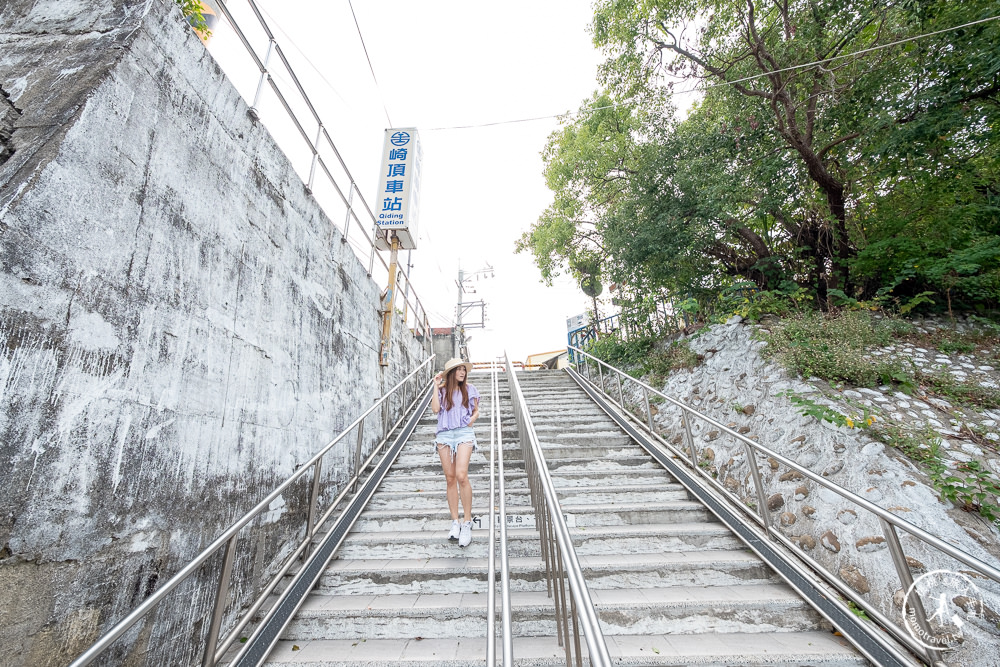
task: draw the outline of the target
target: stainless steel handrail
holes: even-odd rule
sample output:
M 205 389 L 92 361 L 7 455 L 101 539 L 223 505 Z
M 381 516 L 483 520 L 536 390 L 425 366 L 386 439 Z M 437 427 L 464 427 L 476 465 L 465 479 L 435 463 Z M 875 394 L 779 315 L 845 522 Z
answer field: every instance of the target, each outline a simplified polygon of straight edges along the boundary
M 502 416 L 499 388 L 498 363 L 494 360 L 491 364 L 491 394 L 492 398 L 491 423 L 490 488 L 489 578 L 488 599 L 487 664 L 491 667 L 496 664 L 496 552 L 499 547 L 500 557 L 502 667 L 513 667 L 513 648 L 509 578 L 509 566 L 506 521 L 506 491 L 503 456 Z M 497 543 L 497 532 L 499 532 L 499 545 Z
M 562 510 L 543 455 L 524 396 L 509 357 L 505 353 L 505 364 L 530 493 L 540 537 L 543 560 L 545 560 L 548 592 L 555 602 L 559 645 L 565 647 L 567 667 L 572 667 L 574 654 L 577 664 L 582 664 L 580 633 L 581 628 L 585 638 L 590 664 L 596 667 L 610 667 L 611 661 L 597 613 L 589 593 Z M 567 609 L 566 581 L 570 590 Z
M 117 623 L 86 651 L 71 663 L 69 667 L 81 667 L 88 665 L 140 620 L 161 603 L 167 595 L 196 572 L 210 558 L 225 546 L 225 556 L 216 596 L 210 629 L 204 653 L 203 666 L 215 665 L 297 558 L 306 550 L 319 528 L 333 512 L 377 454 L 406 413 L 419 399 L 419 389 L 413 392 L 414 399 L 408 403 L 404 399 L 401 409 L 401 416 L 391 428 L 386 428 L 381 442 L 373 450 L 364 465 L 356 466 L 351 479 L 346 482 L 340 492 L 318 522 L 314 521 L 315 491 L 309 495 L 313 505 L 309 508 L 304 539 L 279 570 L 278 574 L 242 616 L 235 629 L 229 632 L 219 647 L 216 646 L 223 614 L 228 603 L 229 581 L 240 531 L 259 515 L 292 484 L 312 470 L 314 475 L 313 484 L 315 489 L 324 456 L 354 430 L 358 428 L 357 451 L 362 447 L 365 418 L 381 409 L 400 388 L 408 395 L 406 389 L 423 371 L 427 376 L 425 383 L 430 381 L 433 356 L 422 363 L 380 398 L 272 492 L 228 528 L 198 555 L 161 586 L 140 605 Z
M 824 568 L 774 527 L 766 504 L 767 494 L 756 461 L 755 451 L 774 460 L 874 515 L 878 518 L 903 590 L 911 590 L 913 579 L 896 529 L 902 530 L 925 544 L 971 568 L 984 577 L 1000 583 L 1000 570 L 978 559 L 907 521 L 868 501 L 691 407 L 669 396 L 619 369 L 576 347 L 568 346 L 577 355 L 575 367 L 584 366 L 587 381 L 616 404 L 620 411 L 657 439 L 712 487 L 724 494 L 731 503 L 756 521 L 766 532 L 768 536 L 784 545 L 812 568 L 822 573 L 827 581 L 858 604 L 897 639 L 930 664 L 941 663 L 941 653 L 916 641 L 886 614 L 858 597 L 848 585 Z M 746 452 L 758 502 L 757 513 L 752 512 L 736 495 L 715 480 L 699 466 L 699 456 L 690 425 L 690 418 L 701 420 L 742 443 Z M 651 392 L 681 410 L 683 430 L 687 453 L 660 438 L 653 427 L 649 399 Z M 639 419 L 626 407 L 621 386 L 622 377 L 643 389 L 645 422 Z M 913 610 L 918 624 L 923 631 L 932 634 L 918 593 Z M 615 374 L 618 381 L 618 402 L 604 386 L 604 367 Z M 591 361 L 596 362 L 600 384 L 594 382 L 590 370 Z
M 309 194 L 313 192 L 317 165 L 346 208 L 346 215 L 341 241 L 347 243 L 350 237 L 350 224 L 353 219 L 369 248 L 368 275 L 371 276 L 376 255 L 387 273 L 390 265 L 376 251 L 375 243 L 358 216 L 354 201 L 356 192 L 359 196 L 373 232 L 377 229 L 375 217 L 342 156 L 332 139 L 315 106 L 288 60 L 276 37 L 255 0 L 245 0 L 268 41 L 266 54 L 263 61 L 257 54 L 248 38 L 224 0 L 217 0 L 224 19 L 232 28 L 260 74 L 254 98 L 250 105 L 250 114 L 260 121 L 258 106 L 266 82 L 307 146 L 311 156 L 308 181 L 304 183 Z M 423 336 L 429 336 L 430 328 L 428 315 L 406 270 L 401 266 L 396 267 L 403 279 L 398 290 L 403 299 L 404 325 L 412 311 L 413 317 L 413 329 Z M 293 110 L 289 100 L 271 73 L 271 54 L 276 54 L 281 65 L 292 81 L 295 94 L 306 106 L 316 129 L 315 138 L 311 137 L 304 123 Z M 347 197 L 335 179 L 321 153 L 327 145 L 349 181 Z M 332 221 L 332 212 L 326 212 Z M 322 202 L 316 201 L 325 211 Z M 280 139 L 272 134 L 276 142 Z
M 491 367 L 491 394 L 490 451 L 489 526 L 487 612 L 487 666 L 492 667 L 496 664 L 496 511 L 496 452 L 498 440 L 496 426 L 498 418 L 498 404 L 497 371 L 495 362 Z
M 499 390 L 499 375 L 497 381 L 497 412 L 496 435 L 498 458 L 499 504 L 497 520 L 499 524 L 500 540 L 501 602 L 501 626 L 503 650 L 502 655 L 502 667 L 512 667 L 514 655 L 513 650 L 513 636 L 511 614 L 511 595 L 510 588 L 506 501 L 506 482 L 504 466 L 502 427 L 502 414 Z

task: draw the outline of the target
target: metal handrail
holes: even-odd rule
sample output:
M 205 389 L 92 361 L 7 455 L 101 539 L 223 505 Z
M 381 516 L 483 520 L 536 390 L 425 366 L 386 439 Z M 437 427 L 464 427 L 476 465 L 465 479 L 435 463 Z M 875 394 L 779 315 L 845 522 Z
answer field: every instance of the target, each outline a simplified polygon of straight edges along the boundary
M 603 393 L 628 417 L 653 436 L 715 489 L 722 492 L 731 503 L 756 521 L 766 532 L 769 537 L 783 544 L 811 567 L 821 573 L 828 582 L 847 595 L 852 596 L 853 590 L 809 556 L 774 527 L 766 503 L 767 494 L 756 461 L 755 452 L 771 458 L 877 517 L 881 526 L 903 590 L 909 591 L 914 584 L 896 528 L 900 529 L 927 545 L 971 568 L 984 577 L 1000 583 L 1000 570 L 978 559 L 909 522 L 897 516 L 734 430 L 703 413 L 671 397 L 617 368 L 578 348 L 569 346 L 577 356 L 576 367 L 585 366 L 586 381 Z M 699 456 L 691 430 L 691 418 L 698 419 L 735 438 L 744 445 L 757 499 L 757 513 L 752 512 L 734 493 L 720 484 L 698 465 Z M 687 453 L 662 440 L 653 427 L 649 398 L 651 392 L 682 411 L 681 418 Z M 851 598 L 895 637 L 930 664 L 941 663 L 941 653 L 916 641 L 885 614 L 863 600 Z M 642 388 L 646 420 L 640 420 L 625 406 L 622 377 Z M 918 591 L 913 607 L 917 623 L 923 631 L 932 634 Z M 604 386 L 604 367 L 614 373 L 617 381 L 618 401 Z M 597 363 L 600 384 L 594 382 L 590 370 L 590 360 Z
M 503 645 L 503 667 L 513 667 L 513 640 L 509 567 L 506 503 L 506 486 L 504 464 L 502 429 L 502 415 L 499 391 L 499 376 L 497 382 L 497 420 L 496 429 L 497 437 L 499 494 L 499 510 L 498 519 L 500 530 L 501 606 L 501 626 Z
M 226 549 L 202 665 L 215 665 L 297 558 L 307 549 L 317 531 L 360 478 L 362 472 L 376 455 L 402 417 L 390 428 L 386 425 L 381 443 L 375 447 L 365 463 L 361 466 L 359 453 L 363 443 L 364 423 L 366 418 L 377 410 L 381 410 L 396 392 L 403 388 L 402 415 L 406 413 L 419 399 L 419 388 L 413 392 L 413 401 L 407 401 L 409 384 L 424 370 L 430 379 L 432 356 L 423 362 L 379 399 L 273 491 L 228 528 L 206 548 L 160 587 L 141 604 L 117 623 L 86 651 L 71 663 L 69 667 L 82 667 L 88 665 L 140 620 L 161 603 L 165 597 L 193 574 L 225 545 Z M 314 471 L 304 539 L 290 556 L 277 575 L 243 615 L 236 628 L 229 632 L 219 647 L 215 645 L 218 639 L 222 617 L 228 602 L 229 583 L 238 535 L 243 528 L 259 515 L 292 484 L 307 474 L 310 470 Z M 318 522 L 314 519 L 322 461 L 325 455 L 356 428 L 358 429 L 354 473 Z
M 498 396 L 496 363 L 491 366 L 491 383 L 490 462 L 489 473 L 490 477 L 489 500 L 489 532 L 487 610 L 487 666 L 492 667 L 496 664 L 496 506 L 496 451 L 498 442 L 496 425 L 498 420 Z
M 499 389 L 499 365 L 495 360 L 491 366 L 491 390 L 492 400 L 491 423 L 490 486 L 489 586 L 487 604 L 488 611 L 487 664 L 491 667 L 496 664 L 496 551 L 499 546 L 500 558 L 502 667 L 513 667 L 513 647 L 507 530 L 506 525 L 506 490 L 503 455 L 502 416 Z M 499 531 L 499 545 L 496 535 Z
M 572 667 L 574 654 L 577 664 L 582 664 L 580 634 L 581 628 L 585 638 L 590 664 L 596 667 L 611 667 L 611 660 L 595 607 L 589 593 L 557 495 L 522 391 L 512 364 L 505 352 L 505 364 L 531 498 L 541 542 L 542 556 L 546 566 L 547 589 L 555 604 L 559 645 L 565 647 L 567 667 Z M 567 609 L 566 582 L 570 590 Z M 572 621 L 572 644 L 570 627 Z
M 358 216 L 354 201 L 357 192 L 373 231 L 377 229 L 375 217 L 342 156 L 335 144 L 299 77 L 295 72 L 255 0 L 245 0 L 268 40 L 267 53 L 262 61 L 224 0 L 217 0 L 223 16 L 233 30 L 260 73 L 255 95 L 250 105 L 250 115 L 259 120 L 258 104 L 266 81 L 311 153 L 309 179 L 304 184 L 309 193 L 313 193 L 314 179 L 318 166 L 346 208 L 347 212 L 342 232 L 342 242 L 348 242 L 352 218 L 370 249 L 368 260 L 368 275 L 371 276 L 376 256 L 387 273 L 390 267 L 384 258 L 376 252 L 376 245 Z M 315 138 L 311 137 L 304 123 L 294 111 L 270 70 L 271 53 L 275 54 L 292 81 L 294 91 L 306 106 L 316 129 Z M 430 328 L 428 315 L 407 272 L 402 266 L 397 266 L 407 289 L 399 290 L 403 300 L 404 325 L 409 313 L 413 312 L 413 328 L 421 335 L 429 335 Z M 320 154 L 325 144 L 329 146 L 349 182 L 347 197 Z M 332 222 L 333 216 L 327 211 Z M 325 209 L 317 199 L 319 206 Z

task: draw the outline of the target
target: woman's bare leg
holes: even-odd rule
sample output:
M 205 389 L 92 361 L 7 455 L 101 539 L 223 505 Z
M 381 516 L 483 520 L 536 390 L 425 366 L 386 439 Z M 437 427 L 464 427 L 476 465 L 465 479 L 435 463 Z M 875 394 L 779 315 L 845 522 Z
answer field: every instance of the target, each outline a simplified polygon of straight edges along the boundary
M 459 493 L 460 493 L 464 514 L 464 521 L 468 522 L 472 520 L 472 501 L 473 493 L 471 484 L 468 478 L 468 469 L 472 453 L 474 448 L 472 443 L 460 443 L 457 448 L 456 458 L 453 469 Z
M 458 520 L 459 515 L 458 511 L 459 491 L 455 469 L 455 462 L 452 460 L 451 449 L 448 445 L 437 444 L 436 447 L 440 458 L 443 471 L 446 479 L 447 488 L 446 492 L 448 505 L 453 520 Z M 469 464 L 467 459 L 466 466 Z

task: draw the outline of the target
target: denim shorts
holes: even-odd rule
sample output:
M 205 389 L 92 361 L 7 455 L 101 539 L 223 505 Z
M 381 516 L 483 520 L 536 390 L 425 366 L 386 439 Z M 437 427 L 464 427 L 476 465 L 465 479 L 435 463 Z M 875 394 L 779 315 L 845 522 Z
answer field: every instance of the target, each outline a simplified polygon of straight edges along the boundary
M 472 443 L 474 452 L 478 450 L 478 445 L 473 428 L 468 426 L 445 430 L 437 433 L 435 440 L 435 449 L 440 445 L 446 445 L 450 447 L 452 451 L 452 458 L 456 455 L 458 445 L 464 443 Z

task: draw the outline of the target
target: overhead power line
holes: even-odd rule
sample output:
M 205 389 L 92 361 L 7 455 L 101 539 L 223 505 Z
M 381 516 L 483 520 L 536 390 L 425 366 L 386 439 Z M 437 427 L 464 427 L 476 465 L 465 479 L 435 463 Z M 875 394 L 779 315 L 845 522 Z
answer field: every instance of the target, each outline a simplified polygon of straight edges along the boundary
M 384 96 L 383 96 L 374 71 L 369 55 L 351 0 L 348 0 L 348 2 L 356 27 L 359 38 L 361 41 L 364 52 L 369 65 L 370 70 L 378 92 L 383 105 L 383 109 L 388 123 L 388 127 L 393 127 L 385 102 Z
M 981 24 L 1000 19 L 998 15 L 939 30 L 852 52 L 817 61 L 791 66 L 730 81 L 724 81 L 684 90 L 671 92 L 672 97 L 704 91 L 714 88 L 747 82 L 779 73 L 820 66 L 836 60 L 859 56 L 925 38 Z M 592 107 L 575 112 L 569 111 L 564 113 L 509 120 L 496 121 L 484 123 L 430 128 L 424 131 L 440 131 L 478 128 L 523 123 L 577 115 L 618 107 L 628 102 L 622 102 L 614 104 Z

